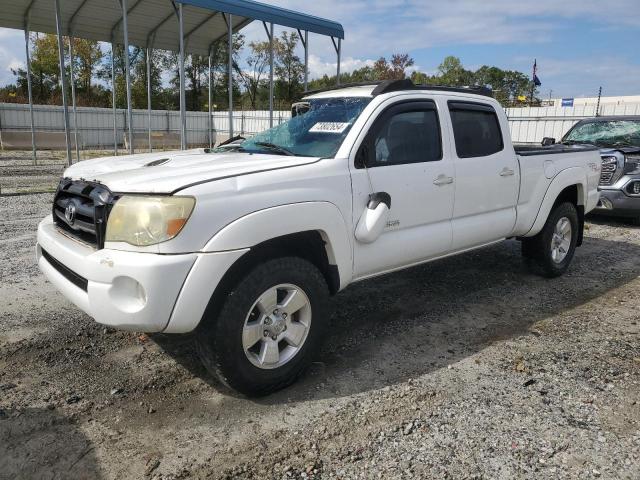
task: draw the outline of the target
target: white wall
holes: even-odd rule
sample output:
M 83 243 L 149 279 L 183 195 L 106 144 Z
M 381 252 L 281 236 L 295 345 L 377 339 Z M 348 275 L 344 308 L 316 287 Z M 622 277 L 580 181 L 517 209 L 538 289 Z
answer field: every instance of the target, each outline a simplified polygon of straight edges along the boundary
M 539 143 L 545 136 L 559 139 L 580 119 L 595 116 L 596 105 L 578 106 L 568 108 L 557 105 L 552 107 L 505 108 L 508 117 L 513 140 L 517 143 Z M 78 107 L 79 144 L 84 148 L 112 149 L 113 145 L 113 115 L 111 109 Z M 0 130 L 17 131 L 29 131 L 30 127 L 28 105 L 0 103 Z M 234 111 L 234 133 L 247 135 L 269 129 L 269 111 Z M 34 108 L 36 131 L 64 131 L 62 107 L 35 105 Z M 187 140 L 189 145 L 208 145 L 208 112 L 187 112 Z M 152 111 L 152 132 L 180 132 L 179 111 Z M 640 101 L 639 103 L 607 104 L 600 106 L 600 115 L 640 115 Z M 224 134 L 228 132 L 228 111 L 214 112 L 212 130 Z M 148 126 L 147 110 L 134 110 L 134 133 L 146 133 Z M 116 114 L 118 143 L 122 146 L 126 122 L 126 110 L 120 108 Z M 274 124 L 278 124 L 290 117 L 290 111 L 275 111 L 274 116 Z M 70 110 L 70 120 L 73 132 L 73 115 Z
M 78 132 L 79 143 L 83 149 L 112 149 L 114 143 L 113 110 L 109 108 L 78 107 Z M 0 131 L 30 131 L 29 105 L 0 103 Z M 34 105 L 34 121 L 36 131 L 55 132 L 64 131 L 63 109 L 59 106 Z M 236 111 L 234 115 L 234 134 L 251 134 L 267 129 L 269 125 L 269 112 L 261 111 Z M 208 145 L 209 121 L 207 112 L 187 112 L 187 144 L 192 145 Z M 152 111 L 151 124 L 153 132 L 180 132 L 180 116 L 178 111 Z M 146 133 L 148 129 L 148 114 L 146 110 L 133 110 L 134 133 Z M 127 111 L 119 108 L 116 112 L 116 135 L 119 145 L 122 146 L 127 123 Z M 228 132 L 228 112 L 214 112 L 212 126 L 213 131 Z M 277 124 L 289 118 L 291 113 L 275 111 L 273 123 Z M 72 135 L 74 130 L 74 117 L 72 109 L 68 109 Z
M 596 105 L 564 107 L 557 104 L 552 107 L 532 107 L 510 108 L 505 109 L 509 122 L 513 141 L 517 143 L 538 143 L 545 137 L 552 137 L 558 140 L 576 123 L 581 119 L 596 116 Z M 640 115 L 640 103 L 611 104 L 600 105 L 600 116 L 613 115 Z

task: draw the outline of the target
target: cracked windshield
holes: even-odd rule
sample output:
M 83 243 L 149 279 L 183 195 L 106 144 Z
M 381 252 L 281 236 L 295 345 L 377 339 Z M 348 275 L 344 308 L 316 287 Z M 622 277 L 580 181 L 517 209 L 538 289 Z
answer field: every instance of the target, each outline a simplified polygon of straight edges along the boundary
M 640 146 L 640 121 L 636 120 L 612 120 L 586 123 L 575 128 L 566 136 L 563 143 L 587 143 L 599 146 Z
M 309 101 L 307 110 L 280 125 L 249 138 L 240 145 L 240 150 L 252 153 L 265 152 L 288 155 L 315 157 L 334 157 L 356 119 L 372 99 L 368 97 L 346 97 L 341 98 L 313 99 Z

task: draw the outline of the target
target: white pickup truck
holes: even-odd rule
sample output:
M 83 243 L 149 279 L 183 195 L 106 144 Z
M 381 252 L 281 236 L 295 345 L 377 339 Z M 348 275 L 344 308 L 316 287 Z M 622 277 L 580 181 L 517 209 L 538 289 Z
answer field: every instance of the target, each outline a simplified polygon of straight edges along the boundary
M 575 145 L 513 149 L 505 113 L 486 89 L 415 86 L 408 80 L 345 87 L 307 95 L 302 112 L 289 121 L 249 139 L 211 151 L 206 149 L 94 159 L 73 165 L 64 174 L 54 198 L 52 213 L 38 225 L 37 258 L 44 275 L 71 301 L 98 322 L 116 328 L 147 332 L 192 333 L 202 360 L 212 374 L 227 385 L 246 394 L 263 395 L 292 383 L 315 356 L 329 319 L 329 297 L 354 282 L 513 238 L 521 239 L 523 255 L 550 278 L 565 273 L 582 238 L 584 215 L 597 205 L 601 160 L 596 148 Z

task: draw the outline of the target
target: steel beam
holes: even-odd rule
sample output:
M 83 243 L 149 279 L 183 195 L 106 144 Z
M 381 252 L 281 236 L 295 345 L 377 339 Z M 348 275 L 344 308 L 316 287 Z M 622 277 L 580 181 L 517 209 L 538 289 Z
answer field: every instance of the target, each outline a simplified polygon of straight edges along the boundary
M 185 39 L 188 40 L 192 34 L 202 27 L 211 20 L 217 16 L 221 12 L 214 12 L 214 13 L 210 15 L 193 28 L 188 32 L 185 35 Z
M 112 41 L 111 46 L 111 61 L 112 97 L 113 125 L 114 154 L 116 157 L 118 154 L 117 127 L 117 118 L 116 95 L 115 72 L 115 45 Z
M 305 53 L 305 62 L 304 85 L 304 90 L 307 91 L 308 89 L 308 85 L 309 63 L 309 42 L 308 38 L 309 32 L 307 31 L 309 30 L 305 31 L 304 43 Z
M 74 68 L 74 52 L 73 48 L 74 44 L 74 37 L 69 36 L 69 50 L 70 72 L 71 95 L 72 97 L 72 108 L 74 120 L 74 140 L 75 144 L 76 158 L 79 163 L 80 159 L 81 161 L 80 156 L 78 138 L 78 121 L 76 99 L 75 81 Z
M 341 83 L 340 77 L 341 69 L 341 40 L 342 39 L 338 38 L 337 46 L 334 39 L 332 36 L 332 40 L 337 54 L 337 85 L 339 86 Z
M 124 11 L 125 15 L 116 22 L 111 29 L 111 35 L 114 36 L 116 30 L 121 23 L 123 23 L 123 28 L 126 28 L 124 20 L 128 14 L 132 12 L 139 6 L 144 3 L 143 0 L 138 0 L 134 5 L 127 9 L 126 4 L 126 0 L 117 0 L 120 4 Z
M 152 99 L 151 76 L 151 54 L 152 50 L 151 47 L 147 46 L 145 55 L 146 59 L 146 66 L 147 88 L 148 131 L 148 136 L 149 152 L 153 152 L 152 143 L 152 112 L 151 114 L 152 106 Z
M 228 85 L 229 107 L 229 138 L 234 137 L 233 118 L 233 49 L 233 39 L 232 14 L 227 14 L 228 32 L 227 31 L 228 38 Z
M 208 113 L 209 111 L 208 120 L 208 127 L 209 149 L 213 148 L 213 119 L 212 115 L 213 113 L 212 109 L 213 87 L 213 68 L 212 55 L 213 45 L 210 45 L 208 55 Z
M 129 56 L 128 26 L 127 17 L 127 0 L 121 0 L 122 8 L 122 16 L 124 51 L 125 79 L 126 84 L 127 106 L 128 137 L 129 145 L 129 153 L 134 154 L 133 137 L 133 117 L 131 101 L 130 65 Z
M 179 52 L 179 58 L 180 96 L 180 111 L 181 133 L 181 149 L 183 150 L 187 149 L 186 112 L 185 77 L 184 64 L 184 41 L 183 8 L 182 2 L 178 6 L 179 38 L 179 43 L 180 47 Z
M 67 163 L 70 167 L 72 163 L 69 115 L 67 100 L 67 86 L 64 53 L 64 47 L 62 31 L 62 21 L 59 0 L 54 0 L 55 9 L 56 27 L 58 43 L 58 47 L 59 63 L 61 84 L 64 119 L 65 137 L 66 143 Z
M 269 29 L 265 22 L 263 24 L 269 39 L 269 65 L 270 69 L 269 78 L 269 108 L 270 112 L 269 117 L 269 127 L 273 129 L 274 119 L 273 113 L 274 101 L 274 24 L 270 23 Z
M 25 27 L 24 31 L 25 35 L 26 62 L 28 95 L 30 116 L 30 124 L 32 148 L 32 153 L 34 165 L 37 165 L 37 153 L 35 135 L 34 115 L 33 106 L 31 71 L 30 53 L 29 49 L 30 45 L 28 20 L 25 20 Z

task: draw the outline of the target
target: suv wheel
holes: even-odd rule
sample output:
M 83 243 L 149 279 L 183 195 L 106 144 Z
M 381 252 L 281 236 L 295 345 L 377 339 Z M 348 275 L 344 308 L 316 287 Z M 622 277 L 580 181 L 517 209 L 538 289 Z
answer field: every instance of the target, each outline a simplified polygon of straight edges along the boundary
M 576 208 L 572 203 L 566 202 L 556 206 L 549 216 L 542 231 L 534 237 L 523 240 L 523 255 L 541 269 L 544 275 L 551 278 L 560 276 L 566 272 L 574 256 L 580 227 Z
M 313 264 L 301 258 L 288 257 L 266 261 L 249 272 L 230 292 L 216 318 L 203 318 L 204 325 L 196 339 L 199 355 L 207 369 L 222 383 L 242 393 L 249 395 L 265 395 L 289 385 L 300 375 L 312 360 L 320 343 L 323 328 L 327 321 L 328 287 L 322 274 Z

